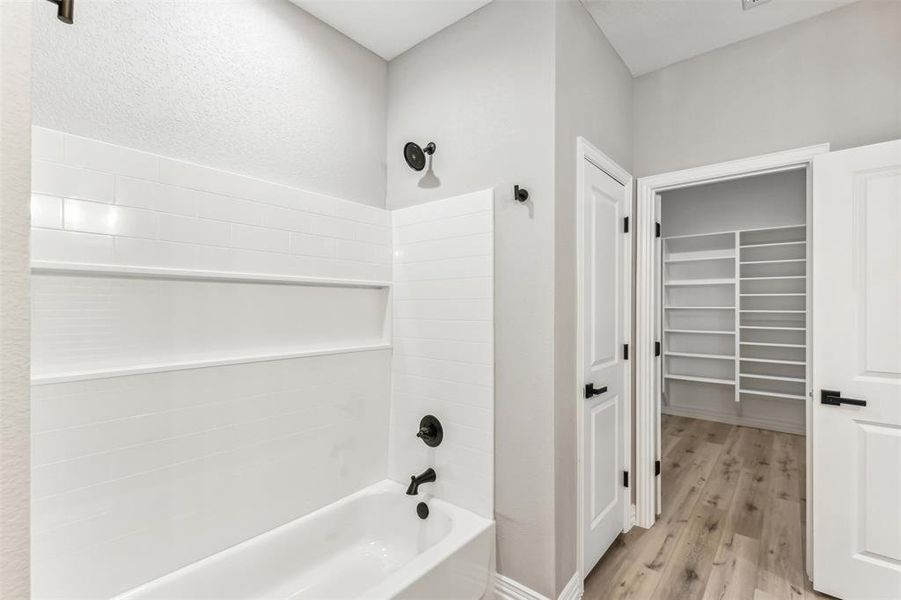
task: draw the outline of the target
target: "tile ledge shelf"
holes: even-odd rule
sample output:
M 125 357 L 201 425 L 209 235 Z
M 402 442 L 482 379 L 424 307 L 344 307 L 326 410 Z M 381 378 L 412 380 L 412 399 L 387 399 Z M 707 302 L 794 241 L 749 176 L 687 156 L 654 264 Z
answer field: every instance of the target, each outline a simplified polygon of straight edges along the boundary
M 389 281 L 315 277 L 303 276 L 190 269 L 91 263 L 77 263 L 50 261 L 31 261 L 31 273 L 46 274 L 94 276 L 128 278 L 140 278 L 203 281 L 209 280 L 236 283 L 263 283 L 287 285 L 302 285 L 336 287 L 389 288 L 393 284 Z
M 38 375 L 31 378 L 31 385 L 35 386 L 138 375 L 155 373 L 252 363 L 286 360 L 321 356 L 385 350 L 389 350 L 393 347 L 389 342 L 365 345 L 325 348 L 315 348 L 293 352 L 225 357 L 213 359 L 193 360 L 164 363 L 147 363 L 133 367 L 117 367 L 87 371 L 73 371 Z

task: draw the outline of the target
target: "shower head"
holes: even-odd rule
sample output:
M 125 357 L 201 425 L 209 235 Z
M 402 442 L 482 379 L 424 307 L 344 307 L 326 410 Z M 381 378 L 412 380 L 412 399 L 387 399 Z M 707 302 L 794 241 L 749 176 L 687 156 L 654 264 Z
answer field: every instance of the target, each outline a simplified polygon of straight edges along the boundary
M 413 169 L 417 171 L 421 171 L 425 167 L 426 161 L 425 155 L 432 155 L 436 149 L 436 145 L 432 142 L 428 143 L 424 149 L 414 142 L 408 142 L 404 147 L 404 157 L 408 165 Z
M 47 0 L 55 4 L 56 4 L 58 9 L 57 16 L 59 20 L 67 24 L 73 24 L 74 0 Z

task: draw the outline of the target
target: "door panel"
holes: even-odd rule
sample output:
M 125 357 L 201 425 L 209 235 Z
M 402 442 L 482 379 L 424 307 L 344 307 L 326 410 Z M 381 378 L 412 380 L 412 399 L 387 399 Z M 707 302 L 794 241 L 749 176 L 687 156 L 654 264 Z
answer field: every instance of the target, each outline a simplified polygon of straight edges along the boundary
M 901 235 L 901 140 L 823 155 L 814 160 L 813 247 L 813 376 L 814 386 L 812 436 L 814 589 L 844 598 L 901 598 Z M 866 401 L 866 405 L 822 403 L 822 390 L 840 391 L 840 397 Z
M 628 213 L 631 199 L 626 197 L 625 187 L 587 160 L 583 195 L 582 293 L 583 363 L 581 369 L 585 382 L 605 391 L 584 400 L 583 437 L 584 449 L 583 472 L 583 511 L 584 573 L 589 572 L 623 528 L 627 490 L 623 487 L 622 474 L 625 468 L 624 443 L 627 394 L 627 364 L 623 355 L 623 346 L 628 336 L 626 312 L 629 282 L 627 275 L 629 254 L 628 236 L 623 230 L 623 220 Z

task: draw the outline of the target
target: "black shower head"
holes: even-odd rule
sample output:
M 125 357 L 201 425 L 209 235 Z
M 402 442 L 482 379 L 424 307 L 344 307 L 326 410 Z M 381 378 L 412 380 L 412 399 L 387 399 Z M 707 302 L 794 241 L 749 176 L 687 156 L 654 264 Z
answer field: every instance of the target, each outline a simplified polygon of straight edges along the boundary
M 57 5 L 58 9 L 57 17 L 61 21 L 68 24 L 73 24 L 74 0 L 48 0 Z
M 424 149 L 414 142 L 408 142 L 404 147 L 404 157 L 408 165 L 413 169 L 420 172 L 425 166 L 426 160 L 425 155 L 432 155 L 436 149 L 436 145 L 432 142 L 428 143 Z

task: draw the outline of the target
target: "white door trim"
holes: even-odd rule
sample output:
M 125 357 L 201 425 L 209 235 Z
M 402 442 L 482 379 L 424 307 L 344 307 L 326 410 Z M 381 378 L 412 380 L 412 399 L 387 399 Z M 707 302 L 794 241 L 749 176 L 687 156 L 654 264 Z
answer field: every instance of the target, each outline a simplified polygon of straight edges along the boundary
M 581 136 L 576 139 L 577 148 L 576 159 L 577 164 L 576 183 L 576 271 L 577 275 L 576 338 L 576 396 L 573 400 L 577 407 L 576 437 L 577 441 L 577 504 L 576 519 L 577 541 L 577 573 L 580 583 L 587 574 L 584 568 L 584 542 L 582 517 L 584 508 L 584 483 L 583 479 L 584 443 L 583 435 L 584 407 L 582 393 L 584 389 L 582 295 L 583 285 L 584 212 L 585 164 L 588 160 L 624 186 L 626 197 L 626 214 L 632 221 L 633 176 L 623 168 Z M 624 273 L 628 274 L 627 297 L 625 304 L 625 322 L 631 323 L 632 277 L 632 264 L 631 253 L 626 253 L 624 258 L 626 262 Z M 624 391 L 625 423 L 631 422 L 631 371 L 624 379 Z M 623 456 L 625 465 L 631 464 L 631 432 L 627 426 L 623 436 Z M 624 502 L 623 531 L 631 529 L 633 519 L 631 501 Z
M 807 197 L 809 214 L 812 197 L 810 174 L 814 157 L 829 151 L 829 143 L 800 148 L 651 176 L 638 179 L 635 230 L 637 234 L 636 265 L 636 334 L 633 367 L 636 371 L 635 434 L 635 462 L 632 467 L 636 491 L 636 524 L 647 529 L 655 523 L 656 493 L 657 482 L 654 472 L 654 461 L 659 459 L 656 448 L 656 402 L 654 397 L 656 358 L 654 354 L 654 342 L 660 339 L 654 320 L 656 285 L 654 277 L 657 258 L 654 251 L 656 214 L 654 199 L 657 193 L 684 187 L 795 169 L 808 169 Z M 810 402 L 808 398 L 807 405 L 807 456 L 810 461 Z M 813 500 L 808 494 L 808 550 L 811 546 L 809 513 Z M 808 293 L 808 311 L 810 298 Z

